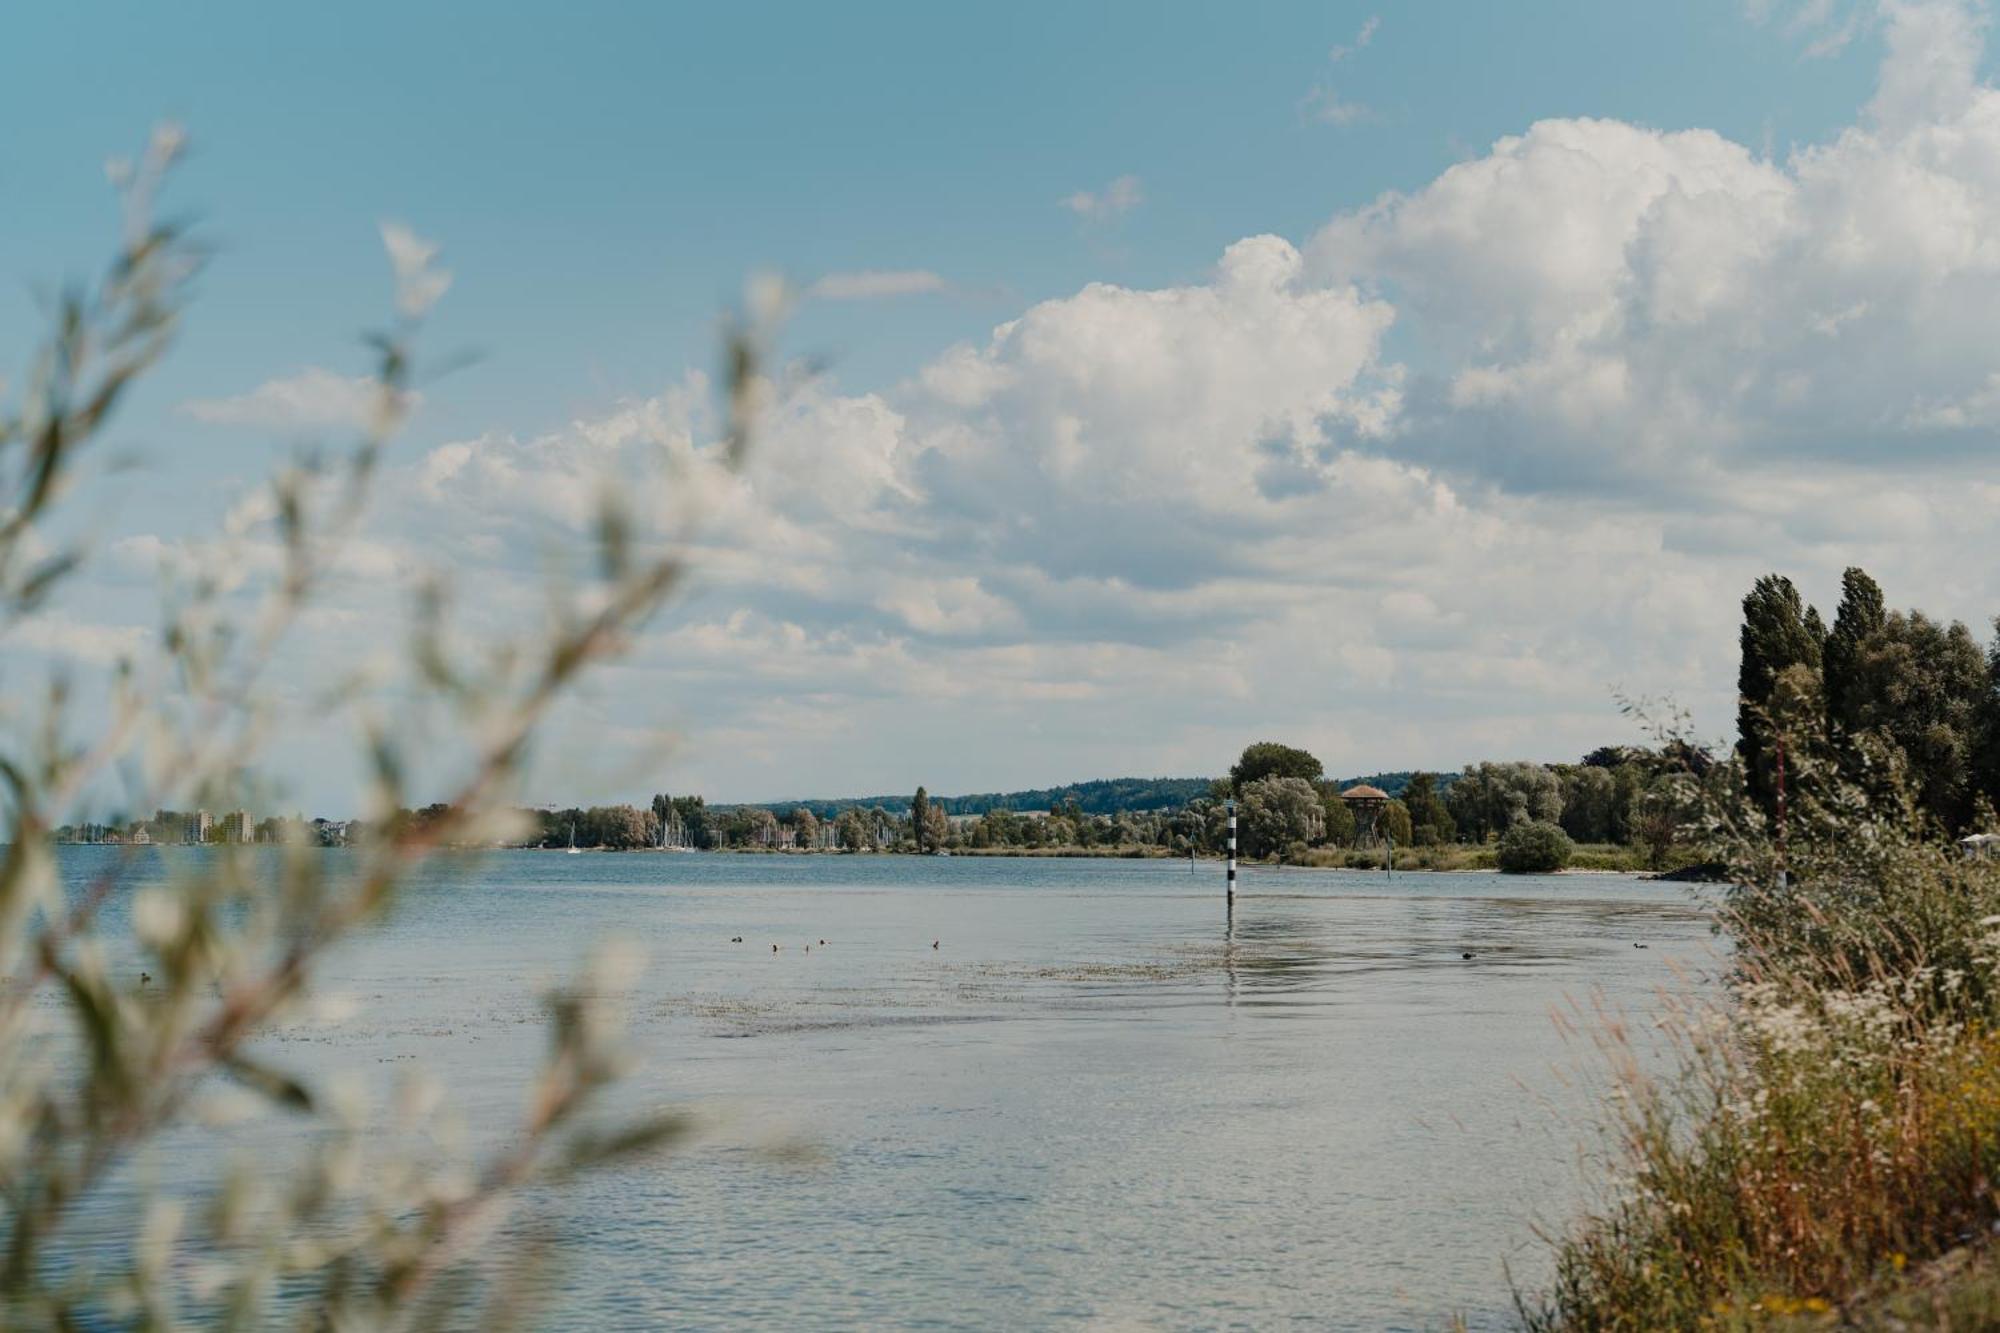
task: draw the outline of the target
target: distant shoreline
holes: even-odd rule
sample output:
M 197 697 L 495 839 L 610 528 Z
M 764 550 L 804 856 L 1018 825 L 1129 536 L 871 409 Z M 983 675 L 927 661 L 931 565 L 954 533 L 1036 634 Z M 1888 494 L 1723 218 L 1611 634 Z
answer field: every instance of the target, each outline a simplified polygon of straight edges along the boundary
M 1206 853 L 1192 858 L 1149 843 L 1107 846 L 953 848 L 946 854 L 948 858 L 1188 861 L 1220 868 L 1226 858 Z M 807 849 L 752 846 L 691 849 L 686 848 L 589 846 L 573 849 L 579 853 L 614 855 L 683 855 L 766 856 L 792 858 L 843 857 L 876 857 L 914 858 L 935 855 L 907 850 L 871 850 Z M 1446 848 L 1396 849 L 1394 874 L 1498 874 L 1493 848 L 1449 844 Z M 1552 874 L 1575 876 L 1626 876 L 1676 882 L 1703 879 L 1683 865 L 1661 870 L 1634 863 L 1619 849 L 1580 848 L 1586 864 L 1573 864 Z M 1239 858 L 1239 864 L 1250 870 L 1296 869 L 1383 875 L 1381 852 L 1341 848 L 1336 855 L 1318 848 L 1303 861 Z M 454 847 L 455 852 L 514 852 L 567 855 L 573 850 L 561 845 Z M 148 844 L 64 841 L 57 846 L 155 847 L 178 852 L 219 845 L 159 842 Z
M 1194 861 L 1203 865 L 1223 866 L 1225 857 L 1208 854 L 1190 858 L 1153 845 L 1127 845 L 1112 847 L 1001 847 L 952 849 L 946 858 Z M 1458 848 L 1468 854 L 1445 858 L 1449 863 L 1420 864 L 1410 849 L 1399 849 L 1393 871 L 1397 874 L 1500 874 L 1489 849 Z M 701 854 L 734 856 L 813 857 L 869 857 L 920 858 L 935 854 L 910 851 L 767 848 L 751 846 L 690 849 Z M 1346 860 L 1291 862 L 1238 858 L 1245 869 L 1317 870 L 1359 874 L 1383 874 L 1379 853 L 1350 853 Z M 1635 865 L 1573 865 L 1549 874 L 1569 876 L 1614 876 L 1674 880 L 1678 876 Z M 689 849 L 646 847 L 625 849 L 602 847 L 578 848 L 582 852 L 612 854 L 687 854 Z M 490 849 L 567 855 L 568 848 L 536 846 Z M 1373 856 L 1373 863 L 1361 864 L 1362 856 Z

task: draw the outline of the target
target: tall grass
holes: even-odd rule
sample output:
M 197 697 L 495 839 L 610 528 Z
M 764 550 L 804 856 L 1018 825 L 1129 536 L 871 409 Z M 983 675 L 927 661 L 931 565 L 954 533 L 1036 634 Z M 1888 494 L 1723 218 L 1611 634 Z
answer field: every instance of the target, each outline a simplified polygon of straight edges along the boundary
M 1551 1289 L 1521 1297 L 1526 1323 L 1538 1329 L 1757 1328 L 1782 1317 L 1833 1320 L 1900 1282 L 1906 1269 L 1988 1235 L 2000 1217 L 2000 987 L 2000 865 L 1968 861 L 1910 812 L 1893 765 L 1861 745 L 1834 750 L 1815 738 L 1808 696 L 1782 700 L 1771 725 L 1791 738 L 1793 791 L 1782 825 L 1749 802 L 1735 776 L 1725 773 L 1699 795 L 1706 838 L 1738 882 L 1722 907 L 1719 926 L 1733 947 L 1733 972 L 1724 1000 L 1679 1009 L 1665 1026 L 1676 1056 L 1667 1076 L 1642 1074 L 1629 1033 L 1613 1028 L 1603 1035 L 1615 1072 L 1606 1124 L 1610 1182 L 1595 1207 L 1560 1239 Z

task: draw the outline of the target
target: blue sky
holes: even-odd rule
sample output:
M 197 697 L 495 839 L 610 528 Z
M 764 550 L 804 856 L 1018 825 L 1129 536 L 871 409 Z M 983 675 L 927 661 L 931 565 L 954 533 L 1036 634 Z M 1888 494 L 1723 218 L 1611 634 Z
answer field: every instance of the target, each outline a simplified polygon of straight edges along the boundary
M 826 271 L 929 269 L 957 294 L 807 312 L 794 342 L 831 359 L 844 380 L 881 385 L 1031 303 L 1097 280 L 1151 286 L 1197 279 L 1231 240 L 1266 230 L 1296 237 L 1389 189 L 1412 189 L 1503 135 L 1547 116 L 1602 115 L 1667 129 L 1703 124 L 1747 144 L 1810 142 L 1846 122 L 1873 82 L 1873 42 L 1810 60 L 1780 22 L 1750 23 L 1739 5 L 1433 5 L 1383 17 L 1369 4 L 1160 5 L 491 5 L 474 22 L 447 5 L 203 6 L 197 21 L 169 6 L 37 5 L 12 20 L 18 57 L 1 94 L 0 188 L 18 202 L 3 255 L 13 297 L 0 314 L 9 350 L 34 330 L 25 284 L 95 264 L 112 224 L 101 166 L 163 118 L 183 123 L 198 147 L 175 192 L 221 247 L 201 309 L 164 384 L 168 393 L 227 394 L 253 376 L 338 356 L 352 332 L 376 324 L 386 297 L 375 220 L 398 217 L 446 244 L 460 285 L 434 330 L 437 344 L 480 349 L 486 361 L 444 388 L 420 434 L 542 425 L 635 392 L 709 353 L 714 313 L 752 269 L 773 267 L 806 281 Z M 1056 201 L 1126 174 L 1140 178 L 1146 203 L 1105 225 L 1086 225 Z M 1346 127 L 1318 121 L 1299 103 L 1326 82 L 1367 114 Z M 1372 40 L 1342 61 L 1328 59 L 1373 19 Z
M 430 386 L 396 454 L 377 570 L 438 563 L 494 605 L 515 594 L 566 517 L 496 480 L 612 465 L 632 439 L 700 432 L 678 397 L 711 358 L 717 314 L 757 269 L 867 299 L 808 299 L 784 346 L 828 365 L 734 515 L 714 580 L 581 714 L 683 739 L 659 783 L 736 799 L 897 788 L 985 789 L 1129 772 L 1218 772 L 1241 743 L 1267 733 L 1315 745 L 1338 772 L 1510 756 L 1556 759 L 1620 733 L 1612 688 L 1681 697 L 1713 731 L 1727 725 L 1733 599 L 1763 567 L 1788 567 L 1820 598 L 1850 559 L 1882 570 L 1892 598 L 1983 619 L 2000 592 L 1950 553 L 1992 513 L 1948 474 L 1990 451 L 1989 262 L 1969 240 L 1994 194 L 1981 7 L 1775 2 L 1677 5 L 489 5 L 473 21 L 430 6 L 203 6 L 198 20 L 143 4 L 39 6 L 12 19 L 15 59 L 1 88 L 0 364 L 20 366 L 36 330 L 36 284 L 88 270 L 113 234 L 102 163 L 171 118 L 195 143 L 171 194 L 218 247 L 180 346 L 117 428 L 153 465 L 105 488 L 102 580 L 49 650 L 151 625 L 145 563 L 212 526 L 337 405 L 288 418 L 258 386 L 339 388 L 391 298 L 377 224 L 397 218 L 440 244 L 454 279 L 425 345 L 479 360 Z M 348 796 L 340 737 L 304 734 L 276 757 L 301 800 L 337 809 Z M 357 591 L 347 612 L 388 632 L 394 599 Z M 602 766 L 558 752 L 544 781 L 563 788 Z M 1889 483 L 1855 460 L 1897 457 Z M 1241 481 L 1242 504 L 1199 501 Z

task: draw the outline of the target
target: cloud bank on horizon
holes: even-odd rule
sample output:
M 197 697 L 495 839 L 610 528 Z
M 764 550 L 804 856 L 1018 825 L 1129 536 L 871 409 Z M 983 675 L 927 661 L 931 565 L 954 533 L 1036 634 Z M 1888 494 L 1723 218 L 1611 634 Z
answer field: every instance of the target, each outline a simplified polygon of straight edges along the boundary
M 492 616 L 533 605 L 541 552 L 586 530 L 599 477 L 666 456 L 709 508 L 698 595 L 600 683 L 552 764 L 588 773 L 677 731 L 687 742 L 659 783 L 743 800 L 896 788 L 993 789 L 1112 774 L 1219 772 L 1243 742 L 1267 736 L 1309 746 L 1342 773 L 1510 756 L 1559 759 L 1629 735 L 1611 692 L 1675 696 L 1718 734 L 1732 709 L 1737 600 L 1756 573 L 1783 568 L 1823 599 L 1849 562 L 1876 572 L 1894 600 L 1980 620 L 2000 609 L 2000 569 L 1984 556 L 2000 505 L 2000 91 L 1979 80 L 1986 15 L 1963 4 L 1898 2 L 1871 11 L 1887 48 L 1874 97 L 1840 133 L 1776 159 L 1704 129 L 1663 130 L 1589 117 L 1538 121 L 1414 189 L 1332 218 L 1308 237 L 1248 236 L 1227 247 L 1203 282 L 1148 290 L 1098 283 L 1024 310 L 981 341 L 945 348 L 903 384 L 871 391 L 818 379 L 783 401 L 748 477 L 724 481 L 710 463 L 715 428 L 700 375 L 546 435 L 489 434 L 436 447 L 394 477 L 360 565 L 389 575 L 352 587 L 313 630 L 329 645 L 394 632 L 396 578 L 441 562 Z M 218 422 L 339 417 L 352 386 L 310 373 L 186 411 Z M 944 277 L 913 271 L 835 275 L 823 295 L 849 300 L 943 289 Z M 1112 216 L 1139 201 L 1127 178 L 1063 202 L 1086 219 Z M 90 642 L 95 625 L 44 628 Z M 131 544 L 134 574 L 159 551 Z

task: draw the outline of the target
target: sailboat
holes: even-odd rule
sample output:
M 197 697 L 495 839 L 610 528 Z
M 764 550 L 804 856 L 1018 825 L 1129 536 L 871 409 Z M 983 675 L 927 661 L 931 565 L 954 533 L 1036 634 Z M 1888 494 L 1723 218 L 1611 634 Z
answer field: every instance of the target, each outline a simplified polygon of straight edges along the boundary
M 569 836 L 569 844 L 567 850 L 567 854 L 572 855 L 580 854 L 581 849 L 576 846 L 575 837 L 575 822 L 571 821 Z

